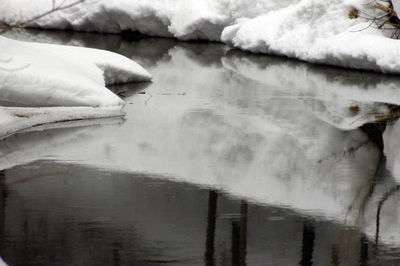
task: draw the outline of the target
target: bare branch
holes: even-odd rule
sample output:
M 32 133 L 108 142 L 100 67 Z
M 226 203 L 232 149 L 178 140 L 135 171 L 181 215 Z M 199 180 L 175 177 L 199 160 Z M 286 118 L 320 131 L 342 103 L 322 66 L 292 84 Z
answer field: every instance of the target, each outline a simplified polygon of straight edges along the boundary
M 59 5 L 57 6 L 56 7 L 55 0 L 52 0 L 52 9 L 48 11 L 36 16 L 24 21 L 18 22 L 14 24 L 10 25 L 7 25 L 5 29 L 0 30 L 0 35 L 5 33 L 12 29 L 13 28 L 22 27 L 34 21 L 51 14 L 61 10 L 67 9 L 84 2 L 86 0 L 78 0 L 70 4 L 64 6 L 65 0 Z

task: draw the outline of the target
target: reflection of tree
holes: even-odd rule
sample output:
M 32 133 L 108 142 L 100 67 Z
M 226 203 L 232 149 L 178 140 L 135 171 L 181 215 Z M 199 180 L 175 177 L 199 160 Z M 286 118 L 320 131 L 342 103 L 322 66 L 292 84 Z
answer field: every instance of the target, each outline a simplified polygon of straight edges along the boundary
M 246 265 L 246 260 L 247 246 L 247 212 L 248 206 L 247 201 L 243 200 L 240 203 L 240 218 L 232 220 L 232 228 L 231 251 L 232 258 L 231 259 L 231 265 L 236 266 L 241 266 Z M 217 214 L 218 192 L 211 190 L 209 191 L 207 225 L 206 246 L 204 260 L 205 265 L 209 266 L 213 266 L 216 264 L 215 259 L 215 243 L 216 221 Z
M 210 266 L 211 266 L 215 265 L 214 250 L 215 252 L 214 244 L 215 238 L 216 220 L 217 204 L 218 194 L 215 190 L 210 190 L 209 193 L 208 209 L 207 224 L 206 248 L 205 257 L 205 265 Z
M 302 251 L 302 256 L 300 261 L 300 265 L 305 266 L 309 266 L 313 264 L 312 261 L 313 252 L 314 248 L 315 230 L 314 226 L 308 222 L 304 222 L 303 227 Z
M 33 17 L 23 21 L 19 21 L 13 24 L 9 25 L 2 25 L 2 28 L 0 28 L 0 34 L 3 34 L 9 31 L 14 28 L 24 27 L 25 26 L 33 22 L 42 18 L 58 11 L 70 8 L 81 3 L 85 1 L 86 0 L 77 0 L 71 3 L 67 4 L 63 1 L 59 4 L 57 5 L 55 0 L 52 0 L 52 8 L 49 10 Z
M 360 266 L 364 266 L 368 265 L 369 256 L 368 255 L 368 239 L 364 236 L 366 235 L 362 235 L 360 238 L 360 251 L 359 264 Z
M 247 201 L 243 200 L 241 201 L 240 216 L 240 221 L 232 221 L 232 246 L 231 250 L 232 254 L 232 266 L 241 266 L 246 265 L 246 260 L 247 226 Z
M 349 215 L 355 205 L 358 205 L 360 199 L 357 220 L 361 218 L 364 213 L 368 201 L 372 196 L 377 182 L 382 175 L 382 171 L 385 169 L 386 159 L 383 153 L 384 146 L 383 145 L 383 134 L 386 128 L 386 123 L 374 124 L 370 123 L 364 125 L 360 128 L 364 133 L 368 135 L 369 140 L 375 144 L 379 150 L 379 159 L 373 176 L 367 177 L 368 182 L 366 187 L 363 186 L 359 188 L 355 194 L 354 198 L 347 211 L 347 215 Z M 367 190 L 364 196 L 361 195 L 366 188 Z
M 380 216 L 382 208 L 387 199 L 395 193 L 399 191 L 400 189 L 400 185 L 397 185 L 385 193 L 379 202 L 378 205 L 376 216 L 376 226 L 375 243 L 377 247 L 378 245 L 379 239 L 380 221 Z
M 5 171 L 3 170 L 1 171 L 0 172 L 0 256 L 4 249 L 5 233 L 5 215 L 6 201 L 8 192 L 7 188 L 5 184 Z

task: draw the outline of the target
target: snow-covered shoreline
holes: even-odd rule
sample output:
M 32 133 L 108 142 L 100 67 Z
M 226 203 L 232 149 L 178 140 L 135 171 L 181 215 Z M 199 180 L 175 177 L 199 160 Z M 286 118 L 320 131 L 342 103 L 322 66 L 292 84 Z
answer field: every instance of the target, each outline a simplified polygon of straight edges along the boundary
M 313 63 L 319 63 L 386 73 L 400 74 L 400 41 L 390 38 L 387 28 L 383 31 L 372 25 L 369 19 L 382 15 L 382 11 L 373 7 L 373 2 L 365 0 L 288 0 L 284 1 L 268 0 L 258 0 L 254 2 L 226 0 L 211 1 L 169 0 L 138 1 L 120 0 L 111 2 L 88 0 L 83 3 L 66 10 L 62 10 L 27 24 L 30 27 L 118 33 L 126 30 L 139 32 L 146 35 L 168 37 L 173 37 L 179 40 L 197 40 L 222 41 L 234 47 L 253 52 L 281 55 Z M 29 19 L 52 8 L 51 1 L 43 0 L 32 2 L 25 0 L 5 0 L 0 5 L 0 10 L 8 10 L 0 13 L 0 21 L 12 24 Z M 349 18 L 349 12 L 353 9 L 358 10 L 359 16 Z M 398 8 L 399 2 L 396 0 L 393 7 Z
M 11 103 L 18 107 L 0 107 L 0 139 L 22 130 L 48 123 L 120 116 L 124 114 L 122 110 L 124 103 L 121 99 L 107 88 L 106 84 L 147 81 L 151 79 L 151 75 L 139 65 L 133 61 L 120 55 L 106 51 L 95 49 L 59 45 L 32 43 L 13 40 L 0 36 L 0 90 L 0 97 L 2 101 Z M 29 108 L 23 106 L 34 106 Z

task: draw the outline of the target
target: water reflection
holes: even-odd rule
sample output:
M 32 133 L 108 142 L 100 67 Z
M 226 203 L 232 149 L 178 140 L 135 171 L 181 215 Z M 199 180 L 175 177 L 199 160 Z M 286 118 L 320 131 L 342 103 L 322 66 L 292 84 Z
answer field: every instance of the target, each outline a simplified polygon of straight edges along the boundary
M 313 265 L 312 259 L 313 255 L 314 247 L 315 234 L 315 230 L 313 225 L 306 222 L 303 225 L 303 230 L 302 251 L 302 255 L 300 263 L 300 265 L 304 266 L 308 266 Z
M 3 224 L 0 255 L 12 265 L 48 264 L 123 265 L 154 265 L 158 264 L 177 265 L 261 265 L 267 261 L 275 265 L 374 265 L 378 262 L 396 263 L 397 257 L 385 251 L 385 244 L 378 249 L 375 244 L 356 228 L 346 227 L 327 221 L 311 219 L 284 209 L 273 207 L 261 207 L 243 200 L 228 198 L 225 193 L 207 189 L 200 189 L 188 184 L 176 183 L 144 174 L 122 173 L 91 169 L 82 166 L 52 162 L 38 162 L 5 171 L 5 183 L 11 192 L 7 198 L 7 204 L 2 210 Z
M 206 266 L 211 266 L 215 265 L 215 260 L 214 256 L 215 250 L 214 244 L 215 246 L 215 232 L 216 228 L 217 206 L 218 194 L 215 190 L 210 190 L 209 192 L 208 205 L 207 225 L 206 248 L 205 257 L 204 261 Z
M 57 202 L 76 200 L 63 218 L 69 221 L 80 220 L 79 226 L 73 223 L 73 228 L 90 241 L 81 245 L 98 244 L 100 236 L 119 236 L 106 244 L 107 261 L 124 264 L 127 260 L 126 249 L 133 248 L 141 254 L 136 262 L 148 257 L 147 263 L 176 263 L 216 265 L 224 264 L 249 265 L 271 260 L 281 265 L 327 265 L 341 265 L 372 264 L 387 255 L 392 263 L 398 255 L 400 214 L 397 209 L 398 193 L 389 193 L 395 188 L 399 169 L 398 123 L 373 125 L 365 124 L 391 112 L 391 106 L 385 103 L 398 104 L 400 97 L 395 89 L 400 83 L 396 77 L 332 68 L 318 67 L 281 58 L 255 56 L 238 52 L 227 52 L 226 46 L 215 44 L 180 43 L 166 39 L 147 38 L 130 41 L 114 36 L 94 35 L 74 34 L 65 38 L 40 33 L 22 38 L 104 48 L 126 55 L 144 65 L 154 76 L 153 83 L 141 88 L 125 85 L 114 90 L 126 99 L 127 119 L 124 124 L 54 130 L 17 135 L 6 140 L 0 148 L 0 170 L 15 166 L 22 171 L 26 163 L 49 159 L 68 164 L 68 169 L 76 168 L 74 176 L 101 176 L 106 174 L 115 187 L 139 197 L 128 202 L 113 190 L 98 187 L 97 179 L 78 179 L 87 187 L 83 194 L 74 194 L 74 188 L 82 192 L 82 187 L 55 187 L 70 196 Z M 207 186 L 212 191 L 195 189 L 182 198 L 191 208 L 170 207 L 148 199 L 164 193 L 176 193 L 175 187 L 183 184 L 169 183 L 164 180 Z M 138 179 L 142 175 L 145 183 L 153 178 L 161 182 L 164 190 L 149 188 L 141 192 L 125 182 Z M 132 207 L 115 210 L 108 208 L 94 218 L 80 210 L 83 200 L 95 200 L 85 211 L 112 204 Z M 43 166 L 41 162 L 25 167 L 62 168 L 57 177 L 68 183 L 69 172 L 52 162 Z M 92 189 L 101 191 L 102 198 L 112 199 L 110 204 L 90 197 Z M 221 191 L 239 199 L 228 203 L 215 191 Z M 117 217 L 122 213 L 139 212 L 144 217 Z M 58 197 L 49 191 L 50 197 L 45 197 L 41 204 Z M 139 208 L 135 202 L 149 201 L 147 207 Z M 393 254 L 387 254 L 387 247 L 396 247 Z M 121 239 L 121 232 L 129 231 L 129 237 Z M 94 169 L 101 169 L 100 173 L 86 175 Z M 286 215 L 284 209 L 291 209 L 295 214 Z M 30 190 L 25 187 L 19 194 L 24 195 Z M 28 216 L 27 220 L 27 232 L 32 218 Z M 72 239 L 64 239 L 64 243 L 73 243 Z M 176 201 L 168 196 L 165 202 Z M 145 89 L 145 94 L 133 92 Z M 72 226 L 63 222 L 62 227 Z M 123 177 L 121 185 L 116 181 Z M 159 253 L 162 248 L 167 255 Z

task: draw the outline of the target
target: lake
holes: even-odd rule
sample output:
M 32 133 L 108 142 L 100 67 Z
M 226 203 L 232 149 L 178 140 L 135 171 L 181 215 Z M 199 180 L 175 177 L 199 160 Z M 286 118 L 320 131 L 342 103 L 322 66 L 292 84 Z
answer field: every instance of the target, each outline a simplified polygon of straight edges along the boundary
M 360 126 L 386 114 L 388 102 L 392 109 L 400 103 L 399 78 L 376 73 L 356 71 L 309 64 L 279 57 L 248 54 L 217 43 L 179 42 L 171 39 L 52 31 L 21 31 L 10 33 L 12 38 L 106 49 L 127 56 L 144 66 L 154 77 L 152 82 L 110 86 L 126 102 L 125 117 L 66 123 L 14 135 L 0 142 L 0 256 L 11 265 L 398 265 L 400 261 L 400 213 L 398 207 L 400 200 L 400 180 L 396 176 L 396 147 L 392 145 L 397 137 L 396 123 L 392 120 L 374 125 Z

